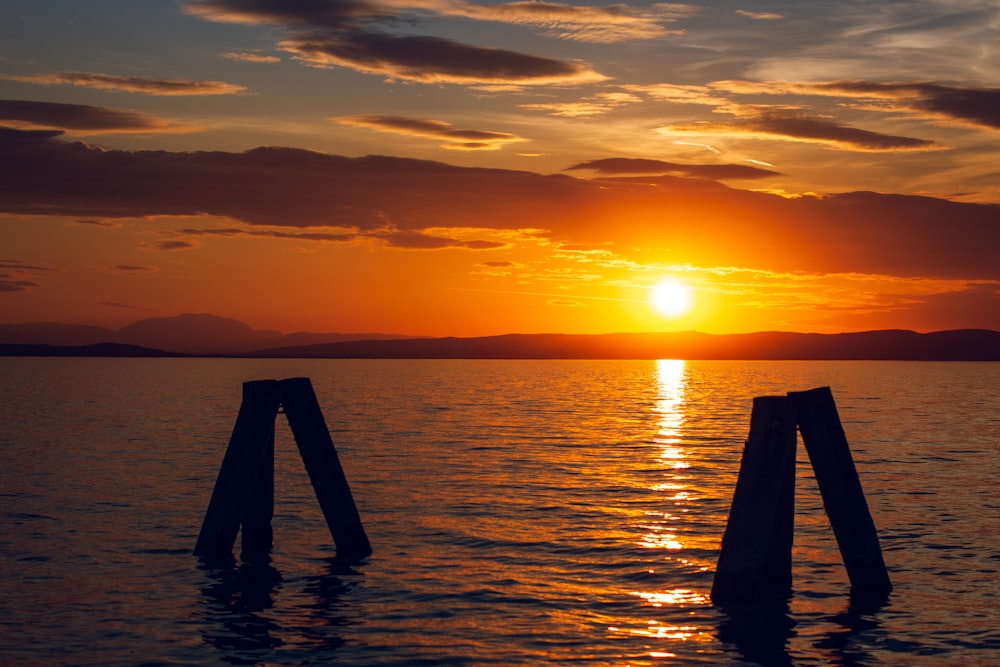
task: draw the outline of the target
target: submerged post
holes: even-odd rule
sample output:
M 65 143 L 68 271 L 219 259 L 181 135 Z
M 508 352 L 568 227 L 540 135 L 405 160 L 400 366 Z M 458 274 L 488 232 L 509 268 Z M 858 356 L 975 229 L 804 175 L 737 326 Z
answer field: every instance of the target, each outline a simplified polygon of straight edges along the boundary
M 286 380 L 263 380 L 244 383 L 242 405 L 209 504 L 194 551 L 199 556 L 231 555 L 233 545 L 242 524 L 242 548 L 245 556 L 269 553 L 273 544 L 271 523 L 274 505 L 274 427 L 279 408 L 283 407 L 340 557 L 362 559 L 372 552 L 349 487 L 310 381 L 307 377 Z
M 848 575 L 853 593 L 880 595 L 890 592 L 892 588 L 882 555 L 874 523 L 869 510 L 830 388 L 823 387 L 789 394 L 797 403 L 798 425 L 819 486 L 825 510 L 830 520 Z
M 303 377 L 287 379 L 280 382 L 286 416 L 337 549 L 338 555 L 350 558 L 364 558 L 372 553 L 371 547 L 363 527 L 347 480 L 342 468 L 309 378 Z
M 767 396 L 754 398 L 749 437 L 744 446 L 739 474 L 710 597 L 715 601 L 769 597 L 787 597 L 791 589 L 791 555 L 793 536 L 796 437 L 794 403 L 785 396 Z
M 280 386 L 275 380 L 244 382 L 241 407 L 224 457 L 195 548 L 195 554 L 206 556 L 231 552 L 241 524 L 244 520 L 269 444 L 273 443 L 274 423 L 280 403 Z
M 791 554 L 794 514 L 795 427 L 801 432 L 850 581 L 852 595 L 883 596 L 892 589 L 875 530 L 830 389 L 823 387 L 803 392 L 790 392 L 784 397 L 759 397 L 754 399 L 750 433 L 744 450 L 728 523 L 724 534 L 711 594 L 712 601 L 721 603 L 787 596 L 791 591 Z

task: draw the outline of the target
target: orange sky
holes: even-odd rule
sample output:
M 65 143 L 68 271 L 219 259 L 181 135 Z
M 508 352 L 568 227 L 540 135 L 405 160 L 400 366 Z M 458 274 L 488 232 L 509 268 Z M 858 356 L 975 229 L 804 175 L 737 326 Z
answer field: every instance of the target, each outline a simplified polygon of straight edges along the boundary
M 515 332 L 591 333 L 694 329 L 712 333 L 782 330 L 828 332 L 879 329 L 1000 328 L 1000 120 L 999 55 L 986 27 L 1000 15 L 993 2 L 891 3 L 853 6 L 777 2 L 758 12 L 728 3 L 594 5 L 445 2 L 431 0 L 283 3 L 276 0 L 154 3 L 15 0 L 0 7 L 0 323 L 55 321 L 118 327 L 139 319 L 197 311 L 235 318 L 261 329 L 470 336 Z M 651 307 L 651 289 L 668 277 L 689 286 L 693 305 L 683 316 L 665 316 Z

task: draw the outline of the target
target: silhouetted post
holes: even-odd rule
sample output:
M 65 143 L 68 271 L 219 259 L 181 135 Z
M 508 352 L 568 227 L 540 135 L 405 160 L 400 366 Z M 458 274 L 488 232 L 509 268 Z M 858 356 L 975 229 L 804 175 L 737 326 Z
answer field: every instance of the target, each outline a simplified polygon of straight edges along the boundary
M 241 547 L 244 557 L 270 553 L 273 545 L 273 533 L 271 524 L 274 507 L 274 428 L 272 427 L 270 437 L 242 520 L 241 539 Z
M 272 379 L 244 383 L 242 402 L 230 440 L 209 504 L 195 548 L 195 555 L 208 556 L 231 553 L 239 528 L 242 523 L 268 449 L 268 445 L 273 443 L 274 423 L 280 403 L 280 385 Z
M 764 597 L 789 596 L 791 589 L 791 554 L 793 538 L 796 434 L 795 429 L 795 403 L 786 396 L 764 396 L 753 399 L 750 432 L 743 451 L 739 474 L 710 597 L 717 602 Z
M 280 384 L 285 413 L 337 549 L 337 555 L 352 559 L 366 557 L 373 552 L 361 522 L 360 517 L 309 378 L 281 379 Z
M 830 520 L 854 593 L 877 595 L 888 593 L 892 588 L 882 555 L 874 523 L 871 517 L 830 388 L 823 387 L 806 391 L 788 393 L 797 404 L 797 422 L 818 483 L 826 512 Z

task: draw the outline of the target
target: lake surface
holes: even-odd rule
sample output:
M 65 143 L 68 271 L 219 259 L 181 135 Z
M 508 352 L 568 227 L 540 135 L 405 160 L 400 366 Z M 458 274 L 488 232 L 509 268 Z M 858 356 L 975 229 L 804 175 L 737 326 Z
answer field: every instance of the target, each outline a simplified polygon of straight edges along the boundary
M 862 362 L 73 359 L 2 358 L 0 393 L 0 665 L 532 665 L 562 663 L 589 665 L 997 665 L 1000 656 L 1000 364 Z M 885 601 L 864 604 L 849 597 L 847 579 L 804 449 L 799 446 L 792 598 L 745 612 L 720 609 L 708 597 L 748 428 L 752 397 L 822 386 L 832 387 L 895 589 Z M 238 411 L 244 380 L 310 376 L 375 553 L 359 563 L 340 563 L 283 415 L 277 421 L 275 547 L 269 563 L 203 563 L 191 554 Z

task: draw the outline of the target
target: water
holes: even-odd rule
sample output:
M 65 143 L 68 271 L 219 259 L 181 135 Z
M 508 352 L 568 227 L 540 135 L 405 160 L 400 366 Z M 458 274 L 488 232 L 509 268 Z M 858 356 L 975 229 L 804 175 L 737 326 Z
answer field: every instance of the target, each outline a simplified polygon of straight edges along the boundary
M 229 360 L 0 358 L 0 511 L 0 663 L 7 665 L 200 665 L 204 664 L 525 665 L 564 663 L 591 665 L 981 665 L 1000 664 L 1000 512 L 1000 366 L 993 364 L 830 362 Z M 713 606 L 708 596 L 748 426 L 752 396 L 831 385 L 878 531 L 895 590 L 884 604 L 860 605 L 847 595 L 847 579 L 803 449 L 799 448 L 793 595 L 788 604 L 739 613 Z M 239 406 L 243 380 L 311 376 L 375 552 L 355 565 L 340 563 L 282 415 L 277 428 L 275 549 L 270 563 L 201 564 L 191 553 Z

